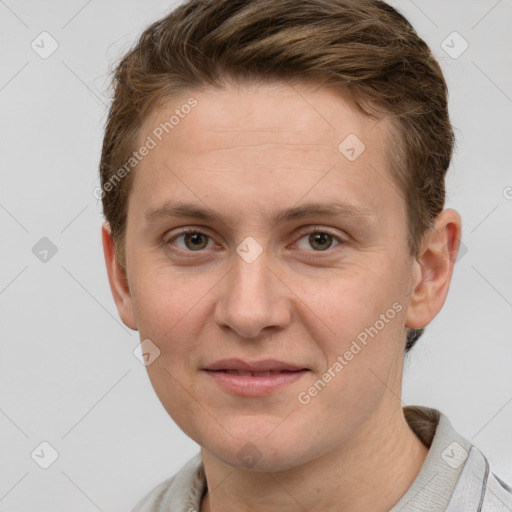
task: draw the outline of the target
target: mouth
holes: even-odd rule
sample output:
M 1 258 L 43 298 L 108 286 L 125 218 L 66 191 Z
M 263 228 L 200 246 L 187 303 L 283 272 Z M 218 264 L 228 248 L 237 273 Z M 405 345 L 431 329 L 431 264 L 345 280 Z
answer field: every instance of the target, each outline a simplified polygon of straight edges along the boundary
M 304 368 L 296 368 L 292 369 L 288 368 L 268 369 L 261 370 L 233 368 L 221 368 L 217 369 L 207 368 L 204 371 L 222 391 L 226 392 L 232 395 L 247 397 L 261 397 L 270 395 L 283 390 L 302 379 L 311 370 Z
M 304 368 L 300 370 L 281 370 L 259 371 L 255 371 L 233 370 L 206 370 L 208 371 L 217 372 L 221 372 L 232 375 L 247 376 L 257 377 L 283 374 L 294 373 L 306 371 Z
M 219 360 L 205 367 L 204 370 L 211 371 L 238 372 L 241 374 L 246 373 L 247 375 L 252 374 L 269 374 L 307 370 L 309 369 L 301 365 L 274 359 L 250 360 L 246 360 L 237 358 Z

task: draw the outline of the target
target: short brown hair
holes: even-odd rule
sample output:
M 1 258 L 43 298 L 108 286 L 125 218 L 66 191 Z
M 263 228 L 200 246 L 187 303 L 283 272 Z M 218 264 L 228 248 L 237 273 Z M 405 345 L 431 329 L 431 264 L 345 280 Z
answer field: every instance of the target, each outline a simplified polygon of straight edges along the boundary
M 117 261 L 125 267 L 125 238 L 128 196 L 134 172 L 125 172 L 119 184 L 119 172 L 132 155 L 138 141 L 143 123 L 159 105 L 187 91 L 209 85 L 221 87 L 229 81 L 281 81 L 300 83 L 308 81 L 346 91 L 364 114 L 377 119 L 388 116 L 392 127 L 389 134 L 389 171 L 399 192 L 403 195 L 408 211 L 408 239 L 411 256 L 417 256 L 423 236 L 443 209 L 445 198 L 445 178 L 455 142 L 447 107 L 448 92 L 441 68 L 428 47 L 404 16 L 381 0 L 189 0 L 146 29 L 135 45 L 122 59 L 114 70 L 112 82 L 114 93 L 106 124 L 100 166 L 103 210 L 115 243 Z M 404 353 L 409 352 L 424 329 L 410 329 Z

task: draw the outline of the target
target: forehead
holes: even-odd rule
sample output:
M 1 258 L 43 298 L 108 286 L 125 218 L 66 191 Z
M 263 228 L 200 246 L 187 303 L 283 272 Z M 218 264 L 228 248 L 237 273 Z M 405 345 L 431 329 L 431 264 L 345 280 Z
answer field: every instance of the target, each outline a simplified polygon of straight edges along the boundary
M 256 205 L 269 204 L 271 196 L 278 204 L 287 198 L 289 203 L 297 203 L 308 191 L 329 202 L 337 198 L 368 204 L 378 212 L 390 198 L 395 205 L 398 191 L 389 176 L 387 134 L 390 127 L 387 118 L 378 121 L 363 114 L 341 93 L 327 88 L 274 83 L 261 85 L 252 84 L 193 90 L 169 102 L 148 117 L 141 132 L 140 144 L 150 137 L 156 145 L 137 167 L 132 189 L 148 207 L 155 207 L 172 197 L 187 195 L 189 199 L 204 200 L 213 206 L 236 207 L 236 203 L 226 204 L 224 195 L 230 191 Z M 215 205 L 215 191 L 224 204 Z
M 225 86 L 221 88 L 209 87 L 183 94 L 152 113 L 147 119 L 142 129 L 142 135 L 152 133 L 172 118 L 175 124 L 162 134 L 168 146 L 176 145 L 195 154 L 234 146 L 239 142 L 245 142 L 249 146 L 253 145 L 253 136 L 258 138 L 258 142 L 272 144 L 280 141 L 304 147 L 318 145 L 339 156 L 338 144 L 349 134 L 357 135 L 366 145 L 371 144 L 376 150 L 381 148 L 388 125 L 387 118 L 379 122 L 361 113 L 345 93 L 326 87 L 319 87 L 311 84 L 293 85 L 281 82 L 272 82 L 257 85 L 252 83 Z M 198 104 L 193 108 L 185 108 L 192 98 Z M 187 110 L 185 114 L 179 110 Z

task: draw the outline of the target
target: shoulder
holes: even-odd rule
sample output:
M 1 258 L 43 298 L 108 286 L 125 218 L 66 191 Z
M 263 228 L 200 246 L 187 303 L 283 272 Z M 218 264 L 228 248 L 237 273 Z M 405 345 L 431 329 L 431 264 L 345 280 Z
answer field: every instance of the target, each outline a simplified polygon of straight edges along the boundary
M 446 512 L 462 512 L 468 510 L 477 510 L 480 512 L 512 512 L 512 488 L 495 474 L 487 459 L 479 449 L 474 446 L 472 446 L 449 505 Z
M 482 508 L 482 512 L 508 512 L 512 511 L 512 488 L 495 474 L 490 471 L 488 477 L 484 495 L 483 494 Z
M 171 487 L 172 483 L 175 479 L 176 475 L 173 476 L 160 484 L 138 502 L 136 506 L 132 510 L 132 512 L 155 512 L 163 509 L 165 501 L 169 501 L 165 497 L 169 495 L 169 490 Z
M 167 512 L 177 510 L 198 509 L 206 483 L 201 453 L 198 453 L 187 462 L 175 475 L 159 484 L 154 489 L 138 502 L 132 512 Z

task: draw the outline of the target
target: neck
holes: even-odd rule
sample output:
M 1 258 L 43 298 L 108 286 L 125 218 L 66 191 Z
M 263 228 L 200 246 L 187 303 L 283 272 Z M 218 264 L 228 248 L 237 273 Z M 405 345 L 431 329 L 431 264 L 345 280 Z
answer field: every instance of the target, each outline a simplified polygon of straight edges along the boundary
M 368 511 L 387 512 L 394 506 L 410 487 L 420 471 L 429 451 L 409 427 L 400 407 L 395 405 L 391 415 L 389 407 L 375 413 L 362 427 L 356 438 L 351 440 L 350 446 L 340 446 L 316 459 L 285 471 L 275 472 L 260 472 L 237 469 L 227 465 L 208 450 L 202 449 L 205 472 L 209 490 L 202 502 L 200 512 L 247 512 L 255 510 L 262 512 L 302 512 L 306 510 L 313 512 Z

